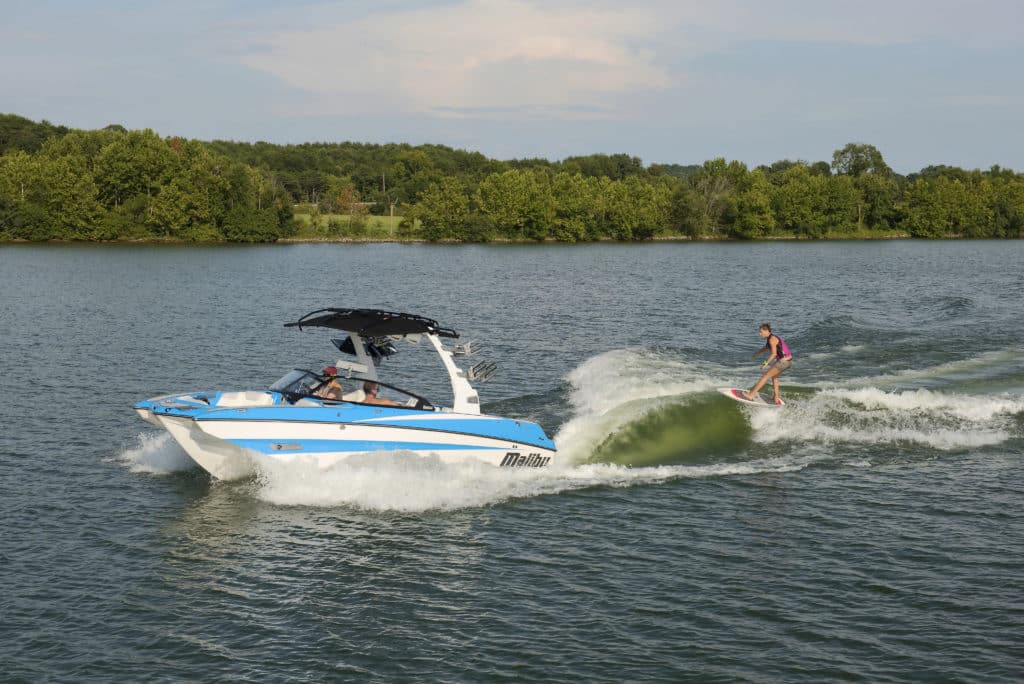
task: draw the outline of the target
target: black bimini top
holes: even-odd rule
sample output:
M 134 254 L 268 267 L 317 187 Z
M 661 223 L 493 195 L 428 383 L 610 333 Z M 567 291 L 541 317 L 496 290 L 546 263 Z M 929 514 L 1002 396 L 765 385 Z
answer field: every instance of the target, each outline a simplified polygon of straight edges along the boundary
M 431 334 L 448 338 L 459 338 L 458 333 L 451 329 L 441 327 L 436 320 L 414 315 L 371 309 L 355 309 L 327 308 L 308 313 L 296 322 L 286 323 L 284 327 L 325 327 L 355 333 L 365 338 L 415 334 Z

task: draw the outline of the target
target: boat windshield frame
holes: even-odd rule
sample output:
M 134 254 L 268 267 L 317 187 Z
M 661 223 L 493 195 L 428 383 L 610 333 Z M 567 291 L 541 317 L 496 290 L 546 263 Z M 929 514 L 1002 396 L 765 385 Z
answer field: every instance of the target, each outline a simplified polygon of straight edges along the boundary
M 269 386 L 268 390 L 280 393 L 287 398 L 295 397 L 300 398 L 308 396 L 313 396 L 313 392 L 325 384 L 322 375 L 307 369 L 296 369 L 290 371 Z M 303 379 L 308 379 L 311 381 L 298 385 Z
M 353 404 L 374 406 L 379 405 L 349 400 L 330 399 L 316 395 L 315 392 L 329 383 L 332 378 L 326 379 L 320 374 L 311 370 L 298 368 L 292 370 L 270 385 L 268 389 L 279 393 L 289 401 L 293 403 L 300 399 L 307 398 L 331 404 L 349 403 Z M 360 384 L 356 389 L 362 390 L 362 382 L 372 382 L 383 388 L 389 389 L 415 400 L 415 405 L 410 405 L 399 403 L 396 407 L 416 410 L 435 411 L 436 407 L 427 399 L 418 394 L 374 378 L 364 378 L 356 376 L 348 377 L 337 376 L 338 381 L 353 381 Z M 310 381 L 302 383 L 303 379 Z M 292 379 L 284 383 L 287 378 Z

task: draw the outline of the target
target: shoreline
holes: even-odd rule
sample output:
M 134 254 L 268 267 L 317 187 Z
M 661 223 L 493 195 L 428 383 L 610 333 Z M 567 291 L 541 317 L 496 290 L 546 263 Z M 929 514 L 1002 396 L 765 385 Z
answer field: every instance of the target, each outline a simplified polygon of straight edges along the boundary
M 928 242 L 952 242 L 986 240 L 1011 241 L 1022 238 L 972 238 L 953 236 L 938 238 L 916 238 L 907 233 L 887 233 L 878 235 L 856 235 L 813 238 L 798 236 L 770 236 L 747 239 L 723 236 L 692 237 L 688 236 L 660 236 L 642 240 L 624 240 L 605 239 L 589 241 L 566 242 L 553 239 L 531 240 L 496 239 L 485 242 L 470 242 L 458 240 L 439 240 L 433 241 L 417 238 L 398 238 L 306 237 L 284 238 L 271 242 L 194 241 L 155 239 L 89 240 L 55 239 L 40 241 L 22 239 L 0 240 L 0 246 L 17 245 L 71 244 L 80 245 L 151 245 L 184 246 L 333 244 L 388 244 L 487 245 L 578 245 L 611 244 L 633 245 L 667 243 L 699 243 L 828 242 L 917 241 Z

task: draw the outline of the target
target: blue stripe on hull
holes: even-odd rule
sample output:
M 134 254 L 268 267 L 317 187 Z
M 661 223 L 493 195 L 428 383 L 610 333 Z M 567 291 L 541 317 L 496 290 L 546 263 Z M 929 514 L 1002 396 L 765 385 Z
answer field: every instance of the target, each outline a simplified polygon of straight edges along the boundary
M 228 441 L 240 447 L 260 453 L 291 453 L 295 454 L 343 452 L 358 453 L 381 451 L 427 451 L 431 452 L 473 450 L 482 450 L 505 451 L 505 447 L 493 447 L 474 445 L 455 445 L 426 442 L 393 442 L 346 440 L 267 440 L 233 439 Z
M 273 421 L 323 423 L 344 423 L 358 425 L 401 428 L 415 430 L 445 432 L 486 437 L 551 449 L 555 447 L 537 423 L 485 416 L 478 418 L 454 418 L 443 415 L 401 409 L 385 408 L 349 407 L 344 405 L 340 407 L 276 407 L 237 409 L 212 409 L 188 415 L 198 421 L 240 420 L 249 421 Z

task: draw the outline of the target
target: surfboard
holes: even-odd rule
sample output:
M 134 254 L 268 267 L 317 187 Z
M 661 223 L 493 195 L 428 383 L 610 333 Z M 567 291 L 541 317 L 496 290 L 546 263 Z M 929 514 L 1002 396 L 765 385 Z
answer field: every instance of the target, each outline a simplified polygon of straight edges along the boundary
M 776 404 L 766 400 L 759 394 L 752 400 L 746 399 L 743 395 L 744 390 L 733 388 L 719 388 L 719 392 L 728 397 L 743 404 L 764 408 L 780 408 L 785 404 Z

